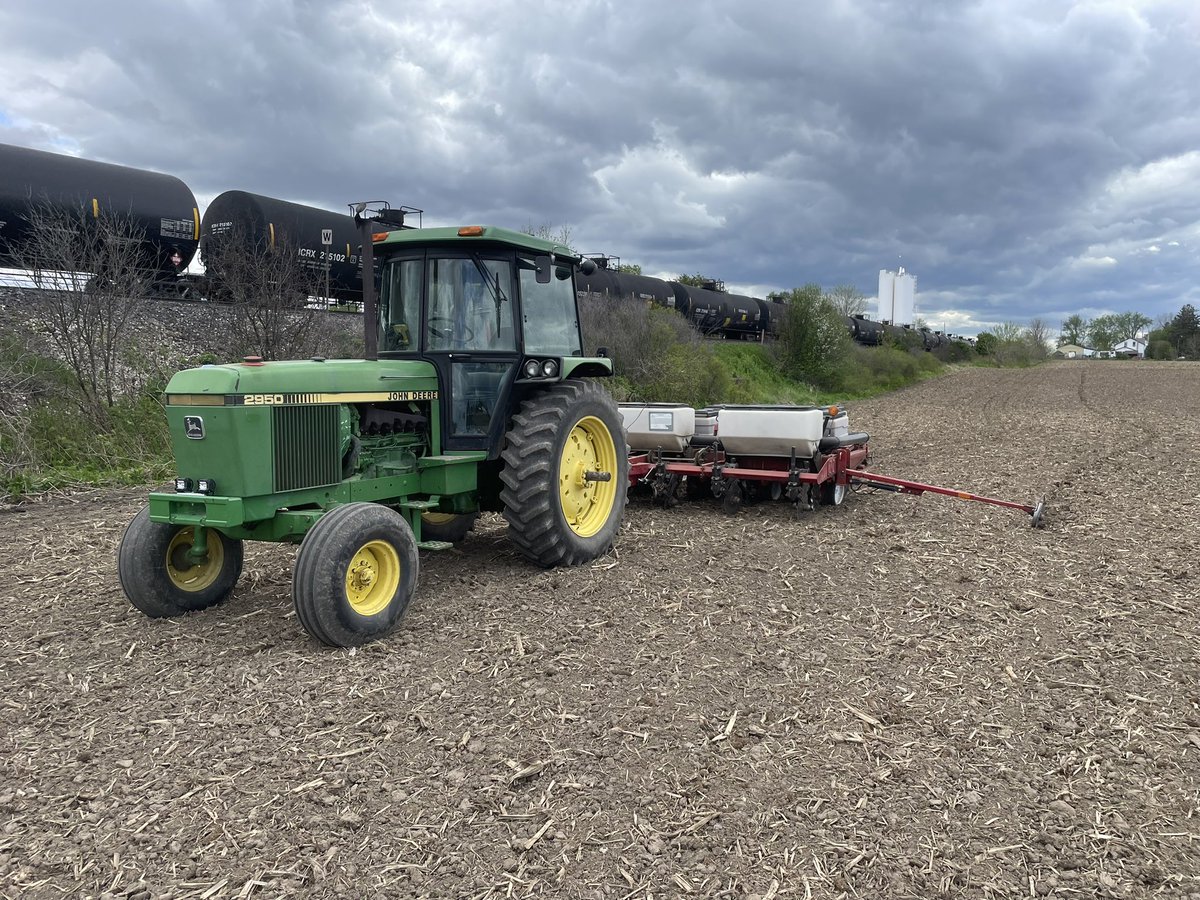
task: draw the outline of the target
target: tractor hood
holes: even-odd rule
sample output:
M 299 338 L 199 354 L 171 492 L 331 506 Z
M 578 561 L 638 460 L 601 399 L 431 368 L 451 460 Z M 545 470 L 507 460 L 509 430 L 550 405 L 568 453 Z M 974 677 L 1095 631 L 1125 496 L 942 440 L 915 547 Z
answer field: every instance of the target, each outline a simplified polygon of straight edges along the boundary
M 231 397 L 263 397 L 263 404 L 292 403 L 353 402 L 437 399 L 437 380 L 433 364 L 417 360 L 352 360 L 252 362 L 222 365 L 207 365 L 179 372 L 170 381 L 166 389 L 167 405 L 229 405 Z

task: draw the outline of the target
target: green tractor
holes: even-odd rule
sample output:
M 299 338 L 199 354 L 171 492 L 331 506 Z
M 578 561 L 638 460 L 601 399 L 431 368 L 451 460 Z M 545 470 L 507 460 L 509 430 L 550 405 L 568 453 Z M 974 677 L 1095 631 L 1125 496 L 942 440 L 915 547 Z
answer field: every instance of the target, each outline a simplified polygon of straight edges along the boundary
M 350 647 L 385 636 L 397 626 L 417 586 L 420 550 L 446 549 L 467 536 L 481 511 L 502 511 L 511 540 L 525 557 L 542 567 L 585 564 L 610 550 L 625 507 L 628 461 L 620 414 L 611 398 L 593 378 L 612 375 L 609 359 L 583 356 L 574 285 L 578 257 L 549 241 L 494 227 L 403 229 L 371 235 L 360 207 L 364 272 L 378 272 L 378 303 L 371 277 L 364 279 L 366 358 L 348 360 L 260 361 L 204 366 L 175 374 L 164 397 L 177 470 L 173 492 L 156 492 L 126 529 L 117 555 L 120 584 L 133 605 L 151 617 L 174 616 L 212 606 L 228 598 L 241 573 L 245 540 L 300 543 L 291 590 L 298 619 L 313 637 L 330 646 Z

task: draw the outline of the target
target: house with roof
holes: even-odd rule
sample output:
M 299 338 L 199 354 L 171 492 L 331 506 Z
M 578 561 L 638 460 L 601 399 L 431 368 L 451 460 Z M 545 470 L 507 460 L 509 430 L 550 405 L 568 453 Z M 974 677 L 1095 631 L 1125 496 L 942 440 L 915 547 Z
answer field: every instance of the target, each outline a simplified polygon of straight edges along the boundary
M 1138 358 L 1144 358 L 1147 345 L 1147 341 L 1139 336 L 1131 339 L 1126 339 L 1114 345 L 1113 349 L 1114 353 L 1118 356 Z

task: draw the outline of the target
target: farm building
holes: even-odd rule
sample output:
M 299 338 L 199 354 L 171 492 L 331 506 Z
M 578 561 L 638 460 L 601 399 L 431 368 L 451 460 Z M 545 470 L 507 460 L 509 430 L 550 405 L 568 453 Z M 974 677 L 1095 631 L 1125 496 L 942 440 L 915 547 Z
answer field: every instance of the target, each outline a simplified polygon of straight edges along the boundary
M 1074 359 L 1087 357 L 1092 355 L 1093 351 L 1075 344 L 1065 344 L 1060 346 L 1054 351 L 1053 356 L 1057 358 Z
M 1144 358 L 1147 345 L 1147 340 L 1140 338 L 1126 339 L 1113 346 L 1113 350 L 1117 356 L 1127 356 L 1131 357 Z

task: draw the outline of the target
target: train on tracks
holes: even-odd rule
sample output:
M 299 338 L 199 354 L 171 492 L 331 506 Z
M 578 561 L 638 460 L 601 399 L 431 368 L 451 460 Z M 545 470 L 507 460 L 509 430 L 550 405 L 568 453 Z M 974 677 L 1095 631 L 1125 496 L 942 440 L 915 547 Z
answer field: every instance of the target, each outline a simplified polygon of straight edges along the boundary
M 193 192 L 179 179 L 168 175 L 25 148 L 0 144 L 0 266 L 19 267 L 25 257 L 20 248 L 30 237 L 30 221 L 38 207 L 68 214 L 99 217 L 103 214 L 127 215 L 141 237 L 141 258 L 160 295 L 185 298 L 221 297 L 221 250 L 230 240 L 258 250 L 285 247 L 297 254 L 323 296 L 342 304 L 362 301 L 361 247 L 352 216 L 239 190 L 226 191 L 212 200 L 201 219 Z M 787 308 L 784 302 L 729 293 L 719 281 L 700 286 L 620 271 L 607 256 L 594 256 L 595 271 L 578 279 L 579 297 L 631 298 L 676 310 L 702 335 L 729 339 L 764 340 L 777 336 Z M 848 335 L 861 345 L 874 346 L 890 341 L 931 351 L 951 343 L 967 343 L 967 339 L 926 328 L 880 322 L 858 315 L 844 317 Z M 416 216 L 419 228 L 421 210 L 400 206 L 389 222 L 372 225 L 377 231 L 414 226 L 404 218 Z M 186 271 L 197 253 L 207 269 L 203 277 Z
M 728 339 L 761 340 L 777 337 L 788 305 L 775 298 L 759 298 L 727 292 L 719 281 L 700 286 L 621 271 L 612 264 L 615 258 L 599 255 L 590 257 L 597 266 L 589 276 L 578 276 L 577 289 L 581 297 L 604 299 L 631 299 L 675 310 L 703 335 Z M 877 346 L 889 341 L 930 351 L 954 343 L 969 344 L 968 339 L 928 328 L 874 321 L 862 314 L 844 317 L 848 334 L 857 343 L 867 346 Z
M 109 216 L 125 217 L 138 237 L 138 259 L 159 296 L 185 299 L 220 295 L 221 253 L 229 238 L 256 250 L 286 247 L 296 254 L 323 295 L 336 302 L 360 302 L 362 298 L 360 243 L 352 216 L 243 191 L 226 191 L 212 200 L 202 218 L 192 189 L 174 176 L 0 143 L 0 268 L 27 268 L 37 219 L 84 220 Z M 420 216 L 420 210 L 404 207 L 396 210 L 391 223 L 375 225 L 376 232 L 402 226 L 404 214 Z M 197 254 L 207 270 L 203 276 L 186 271 Z

